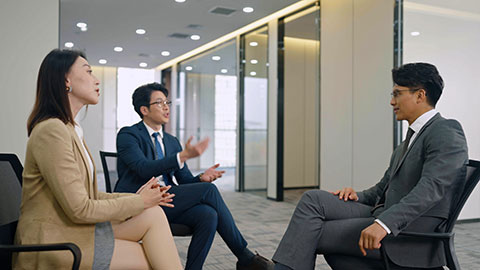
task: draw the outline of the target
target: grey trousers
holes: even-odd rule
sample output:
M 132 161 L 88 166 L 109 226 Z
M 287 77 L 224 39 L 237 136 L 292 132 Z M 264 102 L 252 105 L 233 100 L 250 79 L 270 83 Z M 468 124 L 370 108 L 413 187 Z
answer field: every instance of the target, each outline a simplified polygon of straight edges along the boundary
M 304 193 L 295 210 L 288 227 L 272 259 L 295 270 L 312 270 L 315 266 L 316 254 L 338 254 L 354 256 L 364 258 L 359 249 L 358 242 L 360 237 L 361 231 L 373 223 L 374 219 L 370 211 L 373 207 L 356 202 L 340 200 L 338 197 L 328 192 L 320 190 L 312 190 Z M 379 250 L 368 250 L 366 258 L 377 260 L 381 259 Z M 356 269 L 353 264 L 351 269 Z

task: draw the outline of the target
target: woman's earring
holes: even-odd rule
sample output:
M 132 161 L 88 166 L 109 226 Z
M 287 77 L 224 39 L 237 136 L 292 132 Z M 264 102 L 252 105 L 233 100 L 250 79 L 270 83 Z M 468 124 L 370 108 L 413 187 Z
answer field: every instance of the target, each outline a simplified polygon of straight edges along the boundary
M 66 91 L 70 93 L 71 91 L 72 93 L 72 88 L 68 86 L 66 87 Z

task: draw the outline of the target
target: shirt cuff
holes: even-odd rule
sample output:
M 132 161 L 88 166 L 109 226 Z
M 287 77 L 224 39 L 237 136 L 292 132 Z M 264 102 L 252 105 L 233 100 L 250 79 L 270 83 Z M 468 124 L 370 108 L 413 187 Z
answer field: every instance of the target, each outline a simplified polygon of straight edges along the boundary
M 177 153 L 177 161 L 179 168 L 179 169 L 183 169 L 184 165 L 184 162 L 181 162 L 180 157 L 180 153 Z
M 379 219 L 375 219 L 374 221 L 381 226 L 382 226 L 383 229 L 386 229 L 384 230 L 388 233 L 386 234 L 391 234 L 391 230 L 381 221 Z

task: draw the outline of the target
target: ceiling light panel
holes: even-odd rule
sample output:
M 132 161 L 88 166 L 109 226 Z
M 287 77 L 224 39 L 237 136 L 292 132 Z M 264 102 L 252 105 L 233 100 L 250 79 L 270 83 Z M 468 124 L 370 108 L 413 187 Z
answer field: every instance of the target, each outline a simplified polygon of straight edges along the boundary
M 192 35 L 189 37 L 193 40 L 199 40 L 200 38 L 200 36 L 198 35 Z
M 136 29 L 136 34 L 141 35 L 145 34 L 146 32 L 146 30 L 144 29 L 138 28 L 140 29 Z
M 114 47 L 114 51 L 117 52 L 122 52 L 123 50 L 123 48 L 118 46 L 116 47 Z
M 243 10 L 243 12 L 247 13 L 251 13 L 255 10 L 251 7 L 244 7 Z

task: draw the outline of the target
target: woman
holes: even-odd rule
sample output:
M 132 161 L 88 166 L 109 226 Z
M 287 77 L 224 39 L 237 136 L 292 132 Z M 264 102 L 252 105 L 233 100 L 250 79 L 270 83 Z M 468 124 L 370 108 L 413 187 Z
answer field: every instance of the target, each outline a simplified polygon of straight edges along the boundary
M 160 189 L 153 178 L 135 194 L 111 194 L 98 191 L 94 165 L 90 154 L 84 142 L 81 128 L 74 120 L 76 116 L 83 106 L 98 103 L 99 93 L 99 81 L 92 73 L 91 67 L 81 52 L 66 50 L 52 50 L 43 61 L 38 74 L 36 101 L 27 125 L 29 138 L 23 175 L 23 189 L 21 211 L 16 234 L 16 244 L 30 244 L 64 242 L 72 242 L 78 245 L 82 252 L 81 269 L 157 269 L 174 270 L 182 268 L 166 217 L 158 205 L 171 206 L 173 195 L 166 193 L 168 188 Z M 66 269 L 71 267 L 72 257 L 65 252 L 22 253 L 14 256 L 14 269 Z

